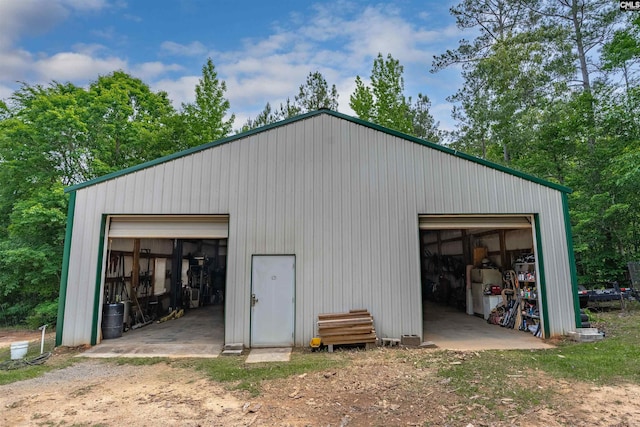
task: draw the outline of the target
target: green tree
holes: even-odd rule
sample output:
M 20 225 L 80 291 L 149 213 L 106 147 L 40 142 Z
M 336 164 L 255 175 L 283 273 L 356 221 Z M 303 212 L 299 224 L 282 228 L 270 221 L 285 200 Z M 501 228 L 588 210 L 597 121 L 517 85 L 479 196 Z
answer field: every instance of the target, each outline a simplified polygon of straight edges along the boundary
M 419 93 L 414 104 L 412 103 L 411 98 L 409 98 L 410 110 L 410 115 L 412 126 L 411 134 L 422 139 L 432 142 L 440 142 L 442 139 L 442 132 L 438 130 L 439 123 L 436 122 L 430 112 L 431 102 L 427 95 Z
M 9 324 L 19 324 L 26 320 L 30 327 L 36 327 L 46 323 L 55 323 L 58 291 L 59 286 L 67 202 L 63 194 L 63 186 L 58 182 L 52 182 L 49 187 L 43 187 L 32 193 L 30 197 L 16 202 L 11 213 L 7 236 L 0 241 L 0 323 Z
M 625 91 L 629 92 L 633 83 L 631 73 L 632 66 L 637 64 L 640 57 L 640 41 L 638 29 L 632 27 L 618 30 L 614 34 L 613 38 L 602 47 L 602 68 L 606 71 L 621 71 L 623 76 Z
M 86 90 L 67 83 L 54 82 L 47 86 L 23 84 L 6 103 L 0 104 L 0 222 L 0 323 L 13 324 L 27 322 L 32 326 L 55 322 L 57 296 L 62 260 L 62 251 L 68 201 L 62 187 L 93 178 L 101 174 L 149 160 L 171 149 L 174 141 L 165 136 L 177 133 L 171 127 L 176 116 L 165 93 L 152 93 L 146 84 L 121 72 L 100 77 Z
M 234 113 L 227 118 L 231 103 L 225 98 L 226 82 L 219 80 L 213 61 L 209 58 L 202 68 L 202 76 L 195 88 L 195 102 L 182 105 L 182 112 L 187 147 L 195 146 L 220 139 L 230 134 L 235 118 Z
M 153 93 L 147 84 L 121 71 L 117 71 L 105 76 L 101 76 L 89 86 L 88 94 L 90 117 L 88 122 L 90 147 L 93 154 L 92 173 L 96 176 L 115 171 L 157 158 L 168 151 L 175 151 L 180 148 L 168 146 L 172 142 L 167 136 L 168 126 L 175 112 L 165 92 Z
M 65 186 L 89 179 L 93 176 L 88 168 L 91 157 L 88 141 L 89 130 L 87 124 L 89 114 L 86 90 L 69 83 L 65 84 L 55 82 L 48 86 L 30 86 L 25 84 L 11 96 L 12 108 L 7 109 L 7 117 L 1 124 L 0 158 L 5 160 L 5 169 L 14 172 L 6 178 L 15 183 L 14 190 L 18 188 L 29 189 L 43 181 L 48 181 L 53 170 Z
M 262 111 L 253 119 L 249 118 L 242 127 L 240 131 L 242 132 L 246 131 L 263 126 L 279 121 L 279 112 L 272 110 L 270 103 L 267 103 Z
M 360 77 L 356 76 L 356 88 L 350 99 L 350 106 L 360 119 L 371 121 L 383 126 L 410 134 L 413 130 L 412 116 L 410 104 L 405 97 L 404 90 L 403 66 L 389 54 L 385 58 L 379 53 L 374 62 L 370 78 L 371 86 L 365 86 Z
M 243 125 L 240 131 L 245 131 L 280 121 L 300 114 L 325 108 L 333 110 L 337 110 L 338 106 L 338 94 L 335 85 L 330 88 L 324 76 L 318 71 L 309 73 L 305 82 L 299 87 L 299 91 L 292 102 L 289 97 L 275 111 L 269 102 L 265 106 L 263 110 L 254 118 L 249 118 Z
M 299 108 L 302 113 L 306 112 L 313 111 L 325 108 L 333 110 L 338 110 L 338 94 L 335 84 L 330 89 L 325 78 L 319 71 L 315 71 L 307 76 L 306 82 L 299 87 L 299 92 L 295 99 L 295 105 Z
M 554 28 L 536 27 L 540 19 L 519 0 L 489 0 L 475 1 L 466 0 L 450 10 L 460 29 L 475 29 L 478 35 L 471 41 L 462 38 L 457 49 L 448 51 L 434 58 L 432 73 L 453 65 L 460 65 L 465 83 L 459 91 L 448 99 L 456 104 L 453 115 L 461 124 L 453 134 L 454 144 L 484 158 L 511 164 L 520 157 L 527 155 L 527 142 L 531 137 L 530 127 L 522 125 L 546 104 L 562 97 L 567 79 L 572 73 L 570 50 L 556 43 L 557 34 Z

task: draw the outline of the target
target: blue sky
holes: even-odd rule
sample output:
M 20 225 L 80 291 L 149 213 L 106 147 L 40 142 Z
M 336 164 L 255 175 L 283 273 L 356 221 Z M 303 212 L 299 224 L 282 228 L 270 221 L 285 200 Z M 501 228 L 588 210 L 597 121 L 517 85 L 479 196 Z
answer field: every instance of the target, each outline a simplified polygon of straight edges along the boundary
M 405 95 L 415 97 L 419 93 L 427 94 L 432 102 L 432 113 L 444 129 L 452 129 L 451 106 L 445 98 L 455 93 L 462 83 L 458 68 L 433 74 L 429 72 L 433 56 L 454 48 L 463 36 L 447 10 L 458 1 L 412 1 L 373 2 L 354 0 L 322 1 L 136 0 L 0 0 L 0 98 L 5 99 L 23 82 L 30 84 L 46 84 L 54 80 L 85 86 L 99 76 L 117 70 L 123 70 L 143 80 L 155 90 L 166 90 L 176 107 L 193 100 L 195 87 L 206 59 L 211 56 L 221 79 L 227 82 L 227 97 L 236 116 L 234 128 L 239 128 L 247 119 L 259 113 L 267 102 L 277 106 L 288 97 L 293 98 L 309 72 L 320 70 L 329 83 L 338 87 L 340 111 L 351 115 L 348 96 L 353 92 L 357 74 L 367 81 L 377 53 L 390 53 L 404 65 Z

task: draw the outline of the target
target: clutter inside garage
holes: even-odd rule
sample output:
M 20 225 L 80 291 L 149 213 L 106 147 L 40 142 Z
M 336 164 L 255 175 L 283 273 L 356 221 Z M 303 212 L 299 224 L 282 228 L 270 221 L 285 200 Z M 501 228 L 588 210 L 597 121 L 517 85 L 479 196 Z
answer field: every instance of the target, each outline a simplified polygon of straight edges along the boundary
M 537 272 L 532 229 L 521 228 L 519 229 L 460 229 L 420 230 L 421 252 L 422 292 L 424 301 L 454 307 L 469 314 L 483 318 L 489 323 L 503 327 L 528 332 L 538 337 L 542 336 L 540 320 Z
M 117 338 L 124 332 L 151 324 L 155 321 L 160 322 L 183 316 L 191 310 L 206 306 L 223 305 L 225 295 L 227 244 L 227 239 L 195 240 L 171 239 L 133 239 L 120 238 L 109 240 L 106 256 L 103 293 L 102 320 L 102 339 Z

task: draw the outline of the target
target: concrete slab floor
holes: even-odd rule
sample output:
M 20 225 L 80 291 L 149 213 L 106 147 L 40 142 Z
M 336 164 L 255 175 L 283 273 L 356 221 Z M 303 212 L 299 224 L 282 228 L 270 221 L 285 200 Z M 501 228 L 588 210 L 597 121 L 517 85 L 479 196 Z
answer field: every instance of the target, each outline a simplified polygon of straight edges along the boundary
M 290 348 L 252 348 L 244 363 L 276 362 L 289 362 L 292 349 Z
M 423 321 L 424 341 L 432 341 L 438 348 L 452 350 L 494 350 L 517 349 L 544 349 L 555 348 L 553 346 L 527 332 L 510 329 L 495 325 L 489 324 L 482 318 L 475 316 L 469 315 L 452 307 L 439 305 L 431 302 L 426 302 L 423 307 Z
M 123 357 L 213 358 L 218 357 L 224 345 L 224 317 L 222 305 L 212 305 L 187 310 L 183 317 L 160 323 L 155 322 L 137 329 L 133 329 L 123 333 L 122 337 L 104 340 L 99 344 L 82 353 L 78 357 L 104 358 Z

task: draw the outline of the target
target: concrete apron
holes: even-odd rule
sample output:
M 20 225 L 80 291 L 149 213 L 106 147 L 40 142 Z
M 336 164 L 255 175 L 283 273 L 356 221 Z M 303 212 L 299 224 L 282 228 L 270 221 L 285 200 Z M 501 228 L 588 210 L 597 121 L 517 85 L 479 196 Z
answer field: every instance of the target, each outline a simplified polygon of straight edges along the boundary
M 286 362 L 290 361 L 290 357 L 292 349 L 290 348 L 252 348 L 250 352 L 245 361 L 245 363 L 279 362 Z
M 496 350 L 519 349 L 544 349 L 555 348 L 553 346 L 527 332 L 505 328 L 498 325 L 489 324 L 482 318 L 475 316 L 469 315 L 452 307 L 438 305 L 427 301 L 423 308 L 424 324 L 424 341 L 432 341 L 438 348 L 452 350 Z
M 207 306 L 188 310 L 184 317 L 161 323 L 155 323 L 123 333 L 122 337 L 106 340 L 79 355 L 79 357 L 102 358 L 131 357 L 206 358 L 215 358 L 219 356 L 224 346 L 224 318 L 222 306 Z M 528 333 L 488 324 L 484 319 L 464 313 L 451 307 L 441 306 L 427 302 L 424 306 L 424 341 L 432 341 L 438 348 L 453 350 L 547 349 L 554 347 Z M 291 348 L 275 349 L 261 349 L 257 348 L 250 351 L 246 363 L 252 363 L 272 361 L 289 361 L 291 352 Z
M 215 358 L 219 356 L 224 344 L 224 320 L 223 307 L 219 305 L 188 309 L 183 317 L 160 323 L 155 322 L 137 329 L 133 329 L 123 333 L 122 337 L 104 340 L 99 344 L 78 355 L 78 357 L 101 358 L 127 357 L 132 358 L 158 357 L 179 358 Z

